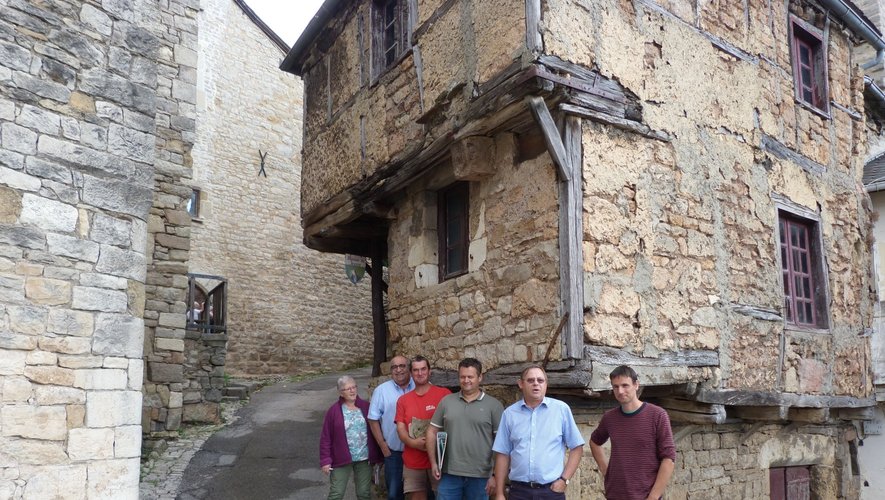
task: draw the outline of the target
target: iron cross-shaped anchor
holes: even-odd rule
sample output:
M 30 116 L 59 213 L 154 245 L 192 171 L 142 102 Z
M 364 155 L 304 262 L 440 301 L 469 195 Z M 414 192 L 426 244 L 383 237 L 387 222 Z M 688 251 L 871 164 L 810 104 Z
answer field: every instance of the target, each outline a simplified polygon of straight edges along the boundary
M 265 160 L 268 153 L 267 152 L 263 153 L 262 153 L 259 148 L 259 155 L 261 160 L 259 173 L 258 174 L 259 176 L 264 175 L 266 178 L 267 176 L 265 169 Z

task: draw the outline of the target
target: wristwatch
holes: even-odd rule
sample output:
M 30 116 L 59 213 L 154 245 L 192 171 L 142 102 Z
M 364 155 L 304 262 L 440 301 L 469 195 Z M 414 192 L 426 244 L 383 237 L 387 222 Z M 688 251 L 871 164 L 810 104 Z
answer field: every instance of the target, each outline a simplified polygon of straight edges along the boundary
M 559 479 L 563 480 L 568 487 L 569 484 L 569 480 L 562 476 L 560 476 Z

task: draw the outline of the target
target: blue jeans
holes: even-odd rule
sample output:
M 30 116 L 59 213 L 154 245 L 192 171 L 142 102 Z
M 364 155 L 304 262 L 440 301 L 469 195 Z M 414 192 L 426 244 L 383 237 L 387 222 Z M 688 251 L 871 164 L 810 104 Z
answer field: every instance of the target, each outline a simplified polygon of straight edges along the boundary
M 403 483 L 403 470 L 402 451 L 397 451 L 391 450 L 391 455 L 384 459 L 385 482 L 387 490 L 387 500 L 404 500 Z
M 511 500 L 565 500 L 565 493 L 558 493 L 551 490 L 549 486 L 542 488 L 533 489 L 519 484 L 511 483 L 509 498 Z
M 442 474 L 437 493 L 437 500 L 489 500 L 485 488 L 489 478 L 478 478 L 447 474 Z

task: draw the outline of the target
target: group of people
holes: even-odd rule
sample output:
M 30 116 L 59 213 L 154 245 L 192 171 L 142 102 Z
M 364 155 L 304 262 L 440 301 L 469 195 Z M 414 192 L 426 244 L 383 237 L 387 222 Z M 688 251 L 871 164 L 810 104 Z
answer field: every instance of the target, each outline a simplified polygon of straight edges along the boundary
M 390 362 L 391 379 L 376 387 L 369 402 L 358 398 L 355 380 L 347 375 L 338 380 L 339 400 L 328 409 L 320 440 L 321 469 L 331 476 L 329 500 L 342 498 L 352 475 L 359 500 L 371 499 L 372 465 L 383 461 L 388 500 L 461 499 L 562 500 L 582 457 L 585 442 L 567 403 L 547 396 L 548 377 L 542 365 L 531 365 L 523 370 L 517 382 L 523 398 L 505 409 L 499 400 L 485 393 L 480 387 L 483 377 L 481 361 L 465 357 L 458 365 L 459 393 L 432 384 L 430 360 L 420 355 L 411 360 L 396 355 Z M 675 465 L 675 448 L 668 416 L 663 409 L 639 399 L 638 374 L 629 366 L 620 366 L 610 373 L 612 391 L 620 406 L 606 412 L 590 438 L 590 450 L 604 479 L 606 499 L 661 499 Z M 601 446 L 611 439 L 610 458 Z

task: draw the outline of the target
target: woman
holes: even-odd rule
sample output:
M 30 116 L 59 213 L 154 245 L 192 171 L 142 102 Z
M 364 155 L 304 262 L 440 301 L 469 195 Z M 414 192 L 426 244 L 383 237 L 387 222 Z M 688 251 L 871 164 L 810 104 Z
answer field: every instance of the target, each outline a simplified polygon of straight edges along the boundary
M 380 450 L 368 428 L 367 417 L 369 403 L 358 396 L 357 385 L 353 377 L 346 375 L 339 378 L 337 382 L 339 400 L 330 407 L 326 414 L 320 439 L 320 461 L 323 472 L 331 475 L 329 500 L 338 500 L 343 498 L 349 478 L 353 473 L 356 493 L 359 500 L 371 500 L 372 464 L 378 463 L 382 460 Z

